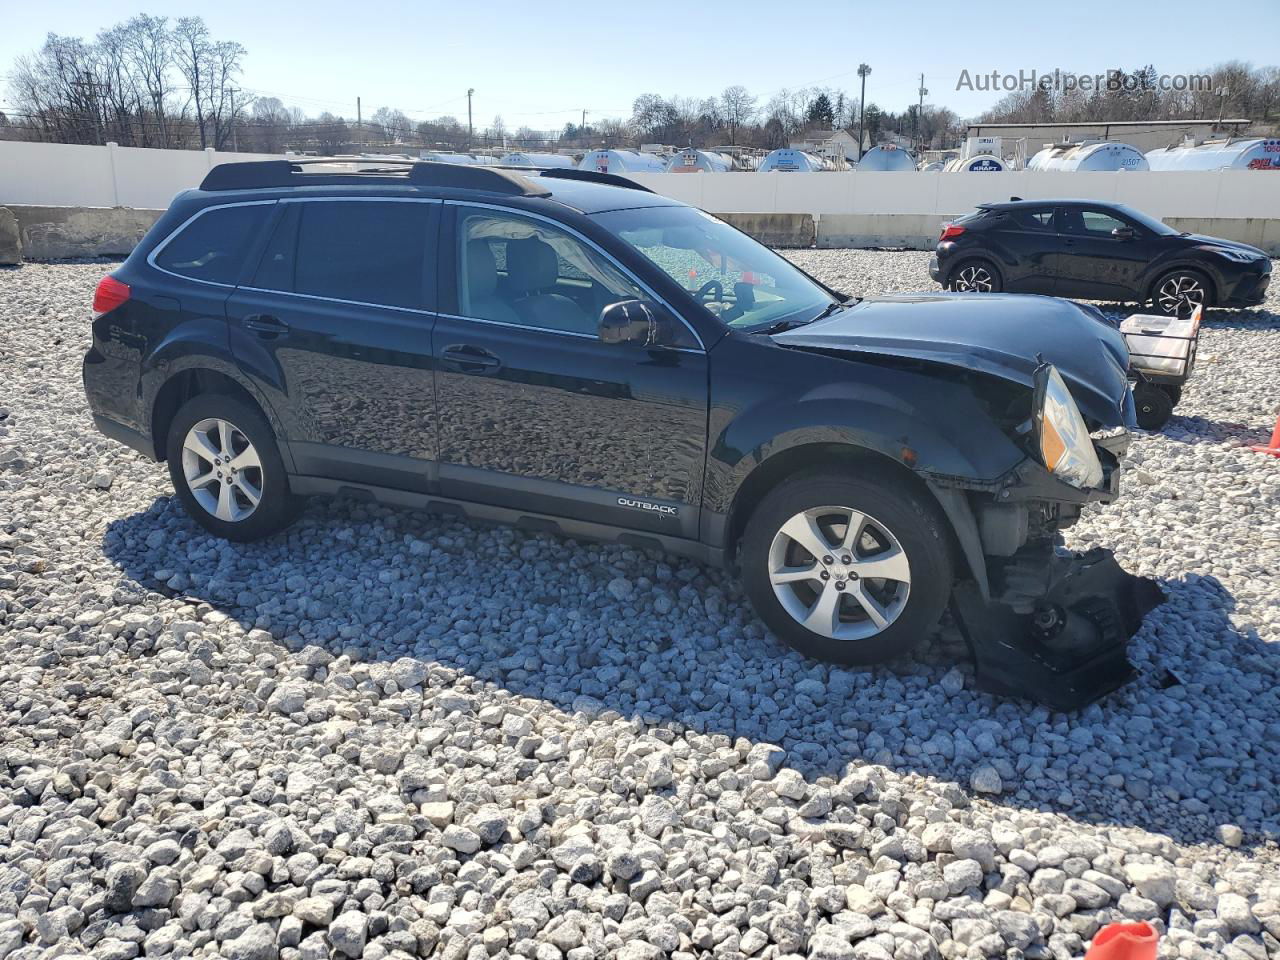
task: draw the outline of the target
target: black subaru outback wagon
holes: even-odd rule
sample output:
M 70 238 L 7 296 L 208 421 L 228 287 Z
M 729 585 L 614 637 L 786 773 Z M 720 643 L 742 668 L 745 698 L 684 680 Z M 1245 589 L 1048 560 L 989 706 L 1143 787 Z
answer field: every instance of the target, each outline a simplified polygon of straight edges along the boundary
M 1122 648 L 1151 601 L 1104 550 L 1071 557 L 1053 547 L 1085 503 L 1115 498 L 1124 430 L 1134 417 L 1123 340 L 1094 310 L 1056 299 L 935 295 L 855 300 L 831 290 L 728 224 L 618 177 L 577 171 L 520 172 L 439 164 L 265 162 L 216 166 L 198 190 L 183 192 L 124 264 L 99 284 L 83 381 L 99 429 L 168 466 L 177 495 L 195 520 L 217 536 L 246 541 L 276 533 L 295 517 L 301 496 L 343 493 L 668 550 L 737 569 L 758 612 L 777 635 L 806 654 L 854 664 L 889 660 L 921 641 L 951 601 L 988 686 L 1071 706 L 1116 686 L 1129 674 Z

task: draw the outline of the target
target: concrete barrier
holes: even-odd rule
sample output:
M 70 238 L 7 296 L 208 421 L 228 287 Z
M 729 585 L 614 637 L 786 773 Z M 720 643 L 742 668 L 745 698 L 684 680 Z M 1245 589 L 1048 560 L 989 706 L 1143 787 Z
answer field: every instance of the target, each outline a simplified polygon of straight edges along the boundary
M 14 265 L 20 263 L 23 258 L 20 231 L 17 219 L 13 212 L 5 207 L 0 207 L 0 265 Z
M 798 214 L 723 213 L 719 217 L 755 239 L 769 246 L 777 248 L 807 248 L 814 244 L 816 232 L 814 215 Z
M 123 207 L 81 207 L 13 205 L 8 208 L 16 218 L 23 257 L 34 260 L 105 256 L 127 256 L 164 211 Z
M 821 248 L 882 247 L 913 249 L 932 249 L 937 241 L 941 224 L 947 219 L 934 214 L 823 214 L 816 221 L 816 246 Z

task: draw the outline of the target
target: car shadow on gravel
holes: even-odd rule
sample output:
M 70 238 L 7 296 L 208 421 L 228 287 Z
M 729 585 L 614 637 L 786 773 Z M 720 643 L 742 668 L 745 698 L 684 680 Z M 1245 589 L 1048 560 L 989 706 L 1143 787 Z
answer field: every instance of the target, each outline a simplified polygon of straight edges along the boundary
M 1207 842 L 1220 823 L 1257 824 L 1278 815 L 1262 753 L 1280 729 L 1240 707 L 1242 697 L 1275 701 L 1280 681 L 1278 651 L 1232 621 L 1235 599 L 1215 578 L 1193 576 L 1161 584 L 1169 598 L 1130 644 L 1139 677 L 1122 690 L 1072 716 L 974 691 L 972 669 L 957 631 L 945 625 L 917 655 L 886 668 L 850 669 L 812 662 L 779 647 L 765 632 L 728 575 L 674 558 L 347 501 L 313 503 L 292 531 L 259 544 L 229 544 L 206 535 L 169 498 L 161 497 L 147 510 L 112 522 L 102 541 L 106 555 L 137 588 L 211 605 L 248 629 L 265 626 L 291 651 L 312 643 L 366 662 L 416 656 L 566 712 L 622 717 L 785 747 L 785 764 L 810 778 L 842 776 L 851 765 L 871 763 L 968 787 L 975 768 L 994 766 L 1005 788 L 986 800 L 1013 808 L 1056 811 L 1078 820 L 1142 827 L 1182 842 Z M 624 570 L 633 593 L 616 600 L 619 572 Z M 658 594 L 675 598 L 672 610 L 654 602 Z M 392 586 L 408 576 L 410 588 L 397 596 Z M 487 555 L 483 567 L 474 567 L 477 550 Z M 158 570 L 178 589 L 156 580 Z

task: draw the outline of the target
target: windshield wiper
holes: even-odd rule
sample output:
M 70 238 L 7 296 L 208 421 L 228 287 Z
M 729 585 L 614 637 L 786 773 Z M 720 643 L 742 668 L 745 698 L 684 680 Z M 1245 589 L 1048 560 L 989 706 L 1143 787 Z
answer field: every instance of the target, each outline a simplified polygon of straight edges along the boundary
M 846 302 L 833 301 L 818 314 L 807 319 L 791 318 L 780 320 L 758 332 L 765 335 L 770 335 L 783 332 L 824 319 L 846 306 Z

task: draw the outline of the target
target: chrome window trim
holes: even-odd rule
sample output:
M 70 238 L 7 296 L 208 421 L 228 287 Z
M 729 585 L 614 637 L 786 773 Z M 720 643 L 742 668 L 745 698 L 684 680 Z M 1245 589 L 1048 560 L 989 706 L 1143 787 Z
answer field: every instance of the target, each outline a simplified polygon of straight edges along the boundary
M 278 296 L 294 297 L 317 301 L 347 305 L 362 306 L 426 316 L 438 316 L 437 312 L 420 308 L 414 308 L 362 301 L 348 300 L 317 295 L 240 285 L 236 289 L 241 291 L 271 294 Z
M 525 332 L 545 333 L 587 340 L 594 342 L 600 342 L 598 335 L 516 323 L 445 313 L 441 312 L 434 315 L 441 319 L 484 324 L 502 327 Z M 702 350 L 693 348 L 658 345 L 647 349 L 657 349 L 688 353 L 701 356 L 706 354 Z
M 211 281 L 185 275 L 161 267 L 155 262 L 157 256 L 198 218 L 211 211 L 236 207 L 271 205 L 278 203 L 276 199 L 265 200 L 243 201 L 210 205 L 201 208 L 172 230 L 147 256 L 146 263 L 157 271 L 183 280 L 226 289 L 235 289 L 236 284 Z
M 440 200 L 445 205 L 493 210 L 519 217 L 524 217 L 545 222 L 571 235 L 598 253 L 617 269 L 629 280 L 663 306 L 687 328 L 699 345 L 699 349 L 667 346 L 663 348 L 696 353 L 706 353 L 705 343 L 690 322 L 675 308 L 597 243 L 567 224 L 545 215 L 492 203 L 466 200 L 449 200 Z M 527 330 L 545 330 L 549 328 L 520 324 L 510 324 L 469 317 L 453 317 L 459 319 L 498 323 Z M 574 334 L 578 336 L 592 336 L 588 334 Z

